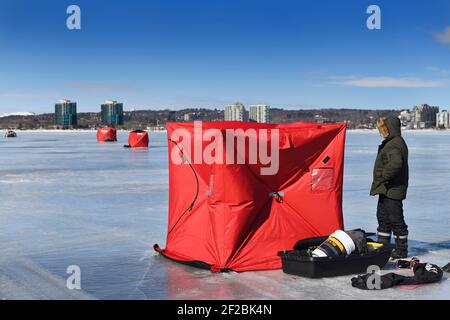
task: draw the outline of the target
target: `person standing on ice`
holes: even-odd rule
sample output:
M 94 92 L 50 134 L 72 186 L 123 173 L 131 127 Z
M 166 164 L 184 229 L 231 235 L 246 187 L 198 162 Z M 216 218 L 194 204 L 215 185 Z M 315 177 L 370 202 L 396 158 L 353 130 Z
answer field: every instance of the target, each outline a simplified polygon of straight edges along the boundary
M 378 153 L 375 161 L 373 173 L 373 181 L 370 192 L 372 196 L 379 195 L 377 208 L 378 232 L 378 241 L 384 244 L 390 244 L 392 232 L 395 237 L 395 248 L 391 255 L 393 259 L 407 258 L 408 253 L 408 227 L 405 222 L 403 212 L 403 201 L 406 197 L 407 192 L 409 175 L 408 160 L 408 149 L 404 140 L 401 136 L 401 127 L 400 120 L 395 117 L 382 117 L 377 120 L 377 127 L 384 140 L 378 148 Z

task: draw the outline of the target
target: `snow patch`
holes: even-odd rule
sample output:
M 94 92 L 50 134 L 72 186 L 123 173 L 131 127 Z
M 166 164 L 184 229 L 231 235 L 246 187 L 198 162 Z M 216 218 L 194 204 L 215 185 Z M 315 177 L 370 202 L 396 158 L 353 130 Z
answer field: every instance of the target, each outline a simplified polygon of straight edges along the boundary
M 33 116 L 36 114 L 32 112 L 15 112 L 13 113 L 0 113 L 0 118 L 12 116 Z

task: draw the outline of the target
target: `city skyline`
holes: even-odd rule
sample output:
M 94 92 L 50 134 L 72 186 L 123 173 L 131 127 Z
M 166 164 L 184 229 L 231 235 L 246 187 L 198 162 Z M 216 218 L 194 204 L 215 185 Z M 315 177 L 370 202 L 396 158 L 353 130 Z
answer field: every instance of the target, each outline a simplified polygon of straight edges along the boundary
M 154 126 L 158 127 L 168 122 L 217 121 L 239 121 L 269 123 L 281 123 L 304 122 L 329 123 L 346 123 L 349 129 L 375 129 L 375 120 L 381 117 L 392 116 L 400 118 L 403 127 L 411 129 L 426 129 L 430 128 L 443 129 L 450 128 L 448 110 L 426 104 L 419 104 L 407 109 L 399 110 L 392 109 L 388 110 L 378 109 L 339 109 L 339 113 L 334 109 L 288 109 L 272 108 L 268 105 L 250 105 L 248 111 L 243 104 L 238 102 L 225 106 L 221 109 L 206 109 L 190 108 L 178 110 L 143 110 L 123 111 L 123 103 L 112 100 L 106 100 L 101 106 L 100 112 L 77 112 L 77 102 L 72 100 L 64 99 L 56 103 L 54 113 L 14 115 L 10 116 L 0 114 L 0 128 L 37 129 L 46 128 L 50 129 L 71 128 L 77 129 L 95 128 L 99 125 L 107 125 L 131 128 L 140 128 L 144 126 Z M 80 123 L 76 120 L 80 118 Z
M 263 103 L 251 103 L 247 104 L 237 101 L 233 103 L 227 103 L 223 105 L 207 106 L 184 106 L 177 108 L 172 108 L 168 107 L 162 108 L 136 108 L 125 103 L 109 98 L 99 101 L 96 106 L 89 106 L 89 108 L 83 107 L 80 111 L 78 99 L 75 100 L 66 97 L 56 100 L 56 104 L 66 101 L 75 103 L 77 106 L 77 113 L 102 113 L 102 108 L 105 104 L 114 103 L 121 105 L 123 113 L 138 111 L 162 111 L 166 110 L 173 111 L 178 111 L 194 109 L 201 110 L 219 110 L 226 111 L 227 107 L 238 105 L 242 105 L 249 118 L 252 107 L 267 107 L 270 109 L 287 110 L 285 111 L 308 110 L 330 110 L 334 109 L 347 110 L 396 110 L 400 112 L 405 112 L 410 110 L 417 106 L 426 105 L 432 105 L 426 102 L 422 103 L 417 103 L 407 106 L 398 107 L 394 106 L 386 108 L 362 108 L 340 107 L 333 108 L 327 107 L 316 107 L 302 108 L 288 107 L 281 105 L 277 106 L 273 106 Z M 42 115 L 54 113 L 55 100 L 51 105 L 41 112 L 23 111 L 8 112 L 0 113 L 0 117 L 19 116 L 23 116 Z M 442 106 L 432 106 L 438 108 L 442 111 L 450 110 L 450 107 Z
M 246 105 L 267 104 L 275 108 L 315 108 L 406 109 L 417 104 L 426 103 L 450 110 L 450 2 L 438 0 L 431 3 L 424 1 L 411 1 L 406 4 L 389 1 L 377 1 L 382 13 L 382 30 L 367 30 L 366 25 L 368 1 L 322 2 L 287 1 L 281 6 L 277 2 L 257 1 L 213 3 L 206 1 L 190 3 L 180 1 L 141 3 L 129 3 L 125 6 L 112 2 L 75 1 L 81 8 L 81 30 L 68 30 L 65 24 L 68 2 L 46 0 L 36 4 L 20 0 L 0 2 L 0 71 L 0 113 L 24 112 L 49 113 L 54 101 L 67 97 L 75 97 L 80 112 L 88 112 L 100 104 L 104 97 L 114 96 L 131 108 L 146 109 L 220 108 L 237 100 Z

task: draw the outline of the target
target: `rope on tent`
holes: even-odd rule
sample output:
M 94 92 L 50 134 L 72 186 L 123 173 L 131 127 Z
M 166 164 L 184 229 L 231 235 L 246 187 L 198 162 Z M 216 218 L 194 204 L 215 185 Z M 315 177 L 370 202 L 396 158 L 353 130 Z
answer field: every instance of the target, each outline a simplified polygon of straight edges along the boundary
M 198 198 L 199 194 L 199 180 L 196 172 L 193 166 L 185 155 L 182 149 L 178 144 L 177 142 L 171 139 L 167 139 L 171 142 L 179 149 L 181 155 L 182 161 L 188 163 L 188 164 L 190 168 L 193 173 L 196 180 L 196 192 L 195 196 L 193 200 L 189 206 L 180 216 L 176 222 L 173 226 L 168 232 L 168 236 L 174 229 L 186 213 L 192 211 L 193 207 L 195 204 Z
M 280 203 L 282 203 L 283 202 L 284 192 L 273 191 L 275 192 L 269 192 L 269 197 L 275 197 L 277 202 Z

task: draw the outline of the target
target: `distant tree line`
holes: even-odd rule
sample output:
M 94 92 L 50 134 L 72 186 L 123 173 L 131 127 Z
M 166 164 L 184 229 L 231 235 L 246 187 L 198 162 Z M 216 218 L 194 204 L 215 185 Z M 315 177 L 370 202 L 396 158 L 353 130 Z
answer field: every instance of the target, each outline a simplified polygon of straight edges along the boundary
M 374 128 L 375 121 L 379 116 L 399 115 L 399 110 L 342 109 L 289 109 L 271 108 L 270 113 L 271 123 L 285 123 L 302 121 L 324 123 L 332 123 L 347 122 L 349 128 Z M 193 108 L 178 110 L 144 110 L 128 111 L 124 112 L 124 116 L 125 124 L 119 128 L 128 129 L 155 127 L 163 127 L 168 122 L 193 121 L 222 121 L 224 118 L 224 111 L 219 109 Z M 55 119 L 54 113 L 42 114 L 22 116 L 9 116 L 0 118 L 0 129 L 12 128 L 19 129 L 48 129 L 59 128 L 54 125 Z M 99 113 L 89 112 L 83 113 L 81 112 L 77 114 L 78 120 L 78 124 L 77 128 L 84 129 L 95 128 L 100 126 L 100 120 Z

